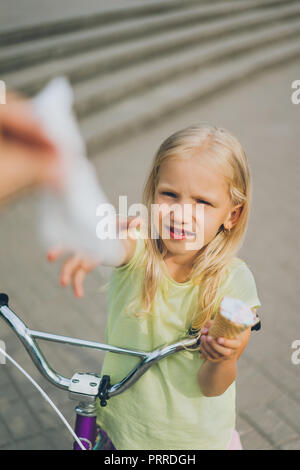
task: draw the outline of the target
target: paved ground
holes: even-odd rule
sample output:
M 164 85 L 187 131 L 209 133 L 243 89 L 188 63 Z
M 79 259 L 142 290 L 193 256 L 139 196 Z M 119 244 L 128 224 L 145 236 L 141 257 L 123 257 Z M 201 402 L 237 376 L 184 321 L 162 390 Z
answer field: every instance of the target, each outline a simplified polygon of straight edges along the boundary
M 95 160 L 100 179 L 111 201 L 116 203 L 118 195 L 128 194 L 129 203 L 140 201 L 142 185 L 153 154 L 163 138 L 178 129 L 202 120 L 206 120 L 228 128 L 242 141 L 248 154 L 254 182 L 253 210 L 245 244 L 239 254 L 254 272 L 262 305 L 263 331 L 254 334 L 239 364 L 238 382 L 238 429 L 245 449 L 300 449 L 300 367 L 291 363 L 291 341 L 300 339 L 299 304 L 297 297 L 299 273 L 299 131 L 298 127 L 300 107 L 292 104 L 290 98 L 292 81 L 299 78 L 300 60 L 268 72 L 253 80 L 220 93 L 208 101 L 197 104 L 187 112 L 170 117 L 170 121 L 152 128 L 125 143 L 121 142 Z M 86 285 L 86 296 L 80 302 L 74 298 L 71 291 L 60 288 L 57 280 L 58 266 L 48 265 L 38 242 L 34 226 L 34 218 L 38 195 L 32 195 L 3 208 L 1 215 L 0 272 L 1 290 L 10 294 L 12 307 L 33 328 L 101 341 L 104 337 L 106 317 L 106 295 L 98 289 L 108 278 L 109 268 L 101 268 L 90 276 Z M 9 364 L 1 366 L 0 383 L 0 449 L 66 449 L 71 447 L 71 439 L 48 405 L 20 374 Z M 102 356 L 97 353 L 79 351 L 71 347 L 46 344 L 43 349 L 49 355 L 52 365 L 66 375 L 71 375 L 75 369 L 100 371 Z M 26 368 L 47 391 L 71 422 L 73 406 L 63 392 L 52 387 L 35 371 L 21 345 L 2 322 L 0 339 L 5 340 L 8 352 Z

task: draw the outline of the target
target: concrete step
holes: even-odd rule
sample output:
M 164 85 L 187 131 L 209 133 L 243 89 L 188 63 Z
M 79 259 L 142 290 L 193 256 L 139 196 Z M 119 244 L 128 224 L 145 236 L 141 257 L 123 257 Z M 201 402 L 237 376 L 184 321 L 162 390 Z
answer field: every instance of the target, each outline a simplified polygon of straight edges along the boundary
M 262 6 L 273 6 L 274 1 L 266 0 L 249 0 L 238 3 L 221 0 L 213 5 L 202 4 L 194 6 L 187 3 L 185 10 L 170 10 L 159 13 L 126 20 L 116 24 L 115 22 L 91 27 L 81 30 L 57 35 L 19 43 L 0 47 L 1 65 L 2 73 L 12 70 L 17 70 L 33 64 L 49 61 L 50 59 L 74 55 L 97 48 L 102 48 L 121 41 L 132 40 L 166 30 L 190 26 L 201 21 L 210 21 L 219 17 L 233 16 L 239 13 L 248 11 L 253 8 L 262 8 Z M 275 6 L 283 5 L 283 0 L 279 0 Z
M 80 125 L 87 144 L 88 151 L 90 156 L 99 154 L 101 150 L 110 145 L 119 142 L 128 136 L 169 115 L 183 109 L 187 106 L 194 105 L 197 100 L 204 99 L 240 81 L 248 78 L 268 68 L 293 59 L 300 56 L 300 45 L 299 38 L 286 41 L 280 45 L 276 44 L 253 52 L 227 61 L 202 68 L 188 76 L 181 77 L 117 104 L 106 111 L 89 117 L 81 121 Z
M 164 32 L 156 36 L 144 38 L 137 42 L 131 41 L 97 50 L 90 53 L 73 56 L 63 59 L 51 60 L 45 63 L 24 69 L 18 73 L 3 74 L 3 78 L 9 87 L 32 94 L 42 87 L 50 78 L 62 74 L 66 74 L 73 83 L 79 82 L 89 78 L 115 70 L 119 71 L 123 68 L 161 56 L 187 49 L 200 41 L 208 40 L 221 34 L 220 29 L 214 30 L 214 21 L 204 25 L 196 25 L 189 28 Z M 234 17 L 232 21 L 232 29 L 235 34 L 239 31 L 254 27 L 260 23 L 271 21 L 278 21 L 300 14 L 300 4 L 293 3 L 287 6 L 260 10 L 260 13 L 253 12 Z M 226 27 L 227 34 L 231 33 L 228 23 Z M 240 28 L 238 26 L 238 21 L 242 21 Z
M 74 86 L 75 100 L 75 109 L 79 118 L 83 118 L 88 115 L 98 111 L 102 112 L 109 107 L 124 99 L 128 99 L 131 95 L 143 92 L 151 87 L 156 86 L 165 81 L 172 80 L 176 77 L 187 75 L 194 72 L 201 67 L 217 62 L 219 63 L 232 57 L 285 40 L 289 38 L 296 38 L 300 36 L 300 18 L 278 25 L 270 25 L 258 31 L 251 31 L 239 36 L 239 41 L 236 41 L 236 37 L 228 37 L 221 41 L 214 41 L 202 46 L 197 45 L 183 52 L 169 55 L 167 61 L 164 57 L 153 60 L 144 64 L 139 64 L 134 67 L 128 68 L 117 74 L 114 73 L 78 84 Z
M 41 17 L 37 24 L 30 24 L 16 28 L 6 27 L 1 23 L 0 30 L 0 45 L 7 45 L 17 43 L 22 43 L 33 39 L 37 40 L 59 34 L 65 34 L 68 32 L 73 32 L 104 25 L 108 23 L 119 23 L 125 20 L 132 19 L 137 19 L 143 16 L 157 14 L 167 11 L 184 9 L 190 5 L 194 5 L 199 4 L 199 0 L 187 0 L 183 2 L 180 0 L 148 0 L 144 4 L 138 0 L 130 2 L 124 0 L 123 2 L 107 2 L 106 6 L 100 3 L 98 8 L 88 9 L 93 13 L 72 15 L 72 13 L 66 16 L 63 14 L 63 18 L 54 18 L 50 21 L 45 21 L 40 11 L 34 12 Z M 63 13 L 68 10 L 65 5 L 62 5 Z M 200 0 L 202 4 L 209 3 L 209 0 Z M 78 12 L 78 8 L 74 11 Z

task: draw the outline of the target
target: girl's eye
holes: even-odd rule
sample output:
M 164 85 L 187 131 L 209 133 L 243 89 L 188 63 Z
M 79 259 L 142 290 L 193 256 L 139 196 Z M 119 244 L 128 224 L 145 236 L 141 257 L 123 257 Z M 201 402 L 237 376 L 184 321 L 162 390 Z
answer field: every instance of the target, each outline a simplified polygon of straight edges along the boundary
M 168 191 L 162 191 L 161 194 L 171 197 L 176 197 L 176 194 L 173 193 Z M 212 205 L 209 202 L 204 200 L 199 200 L 198 198 L 197 203 L 203 203 L 207 205 Z
M 210 203 L 206 201 L 202 200 L 197 200 L 197 203 L 203 203 L 209 205 L 210 205 Z

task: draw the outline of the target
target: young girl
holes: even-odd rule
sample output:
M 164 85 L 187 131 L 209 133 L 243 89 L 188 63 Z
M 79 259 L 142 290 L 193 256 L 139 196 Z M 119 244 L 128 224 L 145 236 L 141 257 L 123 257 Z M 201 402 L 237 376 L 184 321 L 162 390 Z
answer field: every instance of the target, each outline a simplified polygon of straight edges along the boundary
M 250 336 L 250 328 L 233 340 L 221 338 L 214 339 L 209 336 L 208 330 L 224 295 L 245 301 L 254 311 L 261 306 L 252 272 L 244 261 L 236 256 L 244 238 L 249 217 L 251 198 L 251 179 L 246 154 L 237 139 L 225 129 L 201 124 L 177 132 L 162 143 L 154 159 L 152 167 L 144 188 L 143 201 L 150 217 L 152 203 L 165 210 L 160 210 L 155 226 L 159 236 L 151 238 L 149 219 L 146 231 L 135 229 L 136 237 L 128 237 L 124 242 L 127 257 L 121 265 L 112 271 L 108 299 L 109 316 L 106 331 L 106 342 L 120 347 L 148 351 L 183 338 L 192 328 L 201 334 L 200 353 L 188 350 L 177 353 L 155 364 L 127 391 L 110 399 L 106 407 L 99 407 L 98 424 L 109 436 L 116 449 L 150 449 L 154 450 L 197 449 L 217 450 L 242 448 L 235 428 L 236 412 L 235 380 L 237 375 L 237 361 L 247 344 Z M 110 376 L 112 384 L 124 378 L 140 360 L 133 357 L 106 353 L 102 373 Z M 77 295 L 82 295 L 82 282 L 85 274 L 94 267 L 74 256 L 63 267 L 61 281 L 65 286 L 72 281 Z M 195 239 L 199 222 L 196 210 L 201 205 L 204 212 L 203 242 L 199 249 L 187 249 L 187 243 Z M 189 203 L 192 210 L 192 217 L 188 220 L 180 217 L 179 211 L 173 209 L 175 203 L 177 208 Z M 167 219 L 169 236 L 165 236 Z

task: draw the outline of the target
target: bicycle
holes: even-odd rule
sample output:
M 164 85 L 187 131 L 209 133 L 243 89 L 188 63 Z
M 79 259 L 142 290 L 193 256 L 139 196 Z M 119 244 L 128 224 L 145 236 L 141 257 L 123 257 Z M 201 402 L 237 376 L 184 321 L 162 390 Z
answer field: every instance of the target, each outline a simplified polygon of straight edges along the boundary
M 69 398 L 79 402 L 75 409 L 76 414 L 75 427 L 75 433 L 85 448 L 90 450 L 95 448 L 97 434 L 96 417 L 96 399 L 99 398 L 101 406 L 106 406 L 108 399 L 125 391 L 137 381 L 153 364 L 170 355 L 187 347 L 197 346 L 196 338 L 186 338 L 181 341 L 163 347 L 147 353 L 141 351 L 125 349 L 91 341 L 48 333 L 29 329 L 21 319 L 8 305 L 9 300 L 7 294 L 0 294 L 0 315 L 15 332 L 29 354 L 36 367 L 49 382 L 61 389 L 69 391 Z M 111 386 L 109 376 L 101 376 L 95 373 L 89 373 L 76 372 L 70 379 L 63 376 L 51 368 L 35 340 L 43 340 L 90 348 L 115 353 L 132 355 L 141 359 L 140 363 L 123 380 Z M 80 450 L 79 443 L 74 441 L 73 450 Z M 100 449 L 99 441 L 96 448 Z
M 96 418 L 96 401 L 98 397 L 102 407 L 107 406 L 107 400 L 123 392 L 135 384 L 140 377 L 153 365 L 167 357 L 186 348 L 195 349 L 200 345 L 200 341 L 196 335 L 197 331 L 190 329 L 188 336 L 177 342 L 161 347 L 150 352 L 146 352 L 121 348 L 101 343 L 29 329 L 21 319 L 8 305 L 9 299 L 3 292 L 0 296 L 0 315 L 18 336 L 38 370 L 53 385 L 69 392 L 69 398 L 79 402 L 75 409 L 76 415 L 74 431 L 77 438 L 73 445 L 73 450 L 104 450 L 108 439 L 107 435 L 103 430 L 97 429 Z M 122 380 L 112 385 L 108 375 L 101 376 L 95 373 L 76 372 L 71 378 L 64 377 L 51 368 L 35 340 L 43 340 L 83 347 L 115 353 L 132 355 L 141 359 L 140 363 Z M 258 316 L 251 330 L 259 330 L 262 325 Z M 109 450 L 116 450 L 112 445 Z

